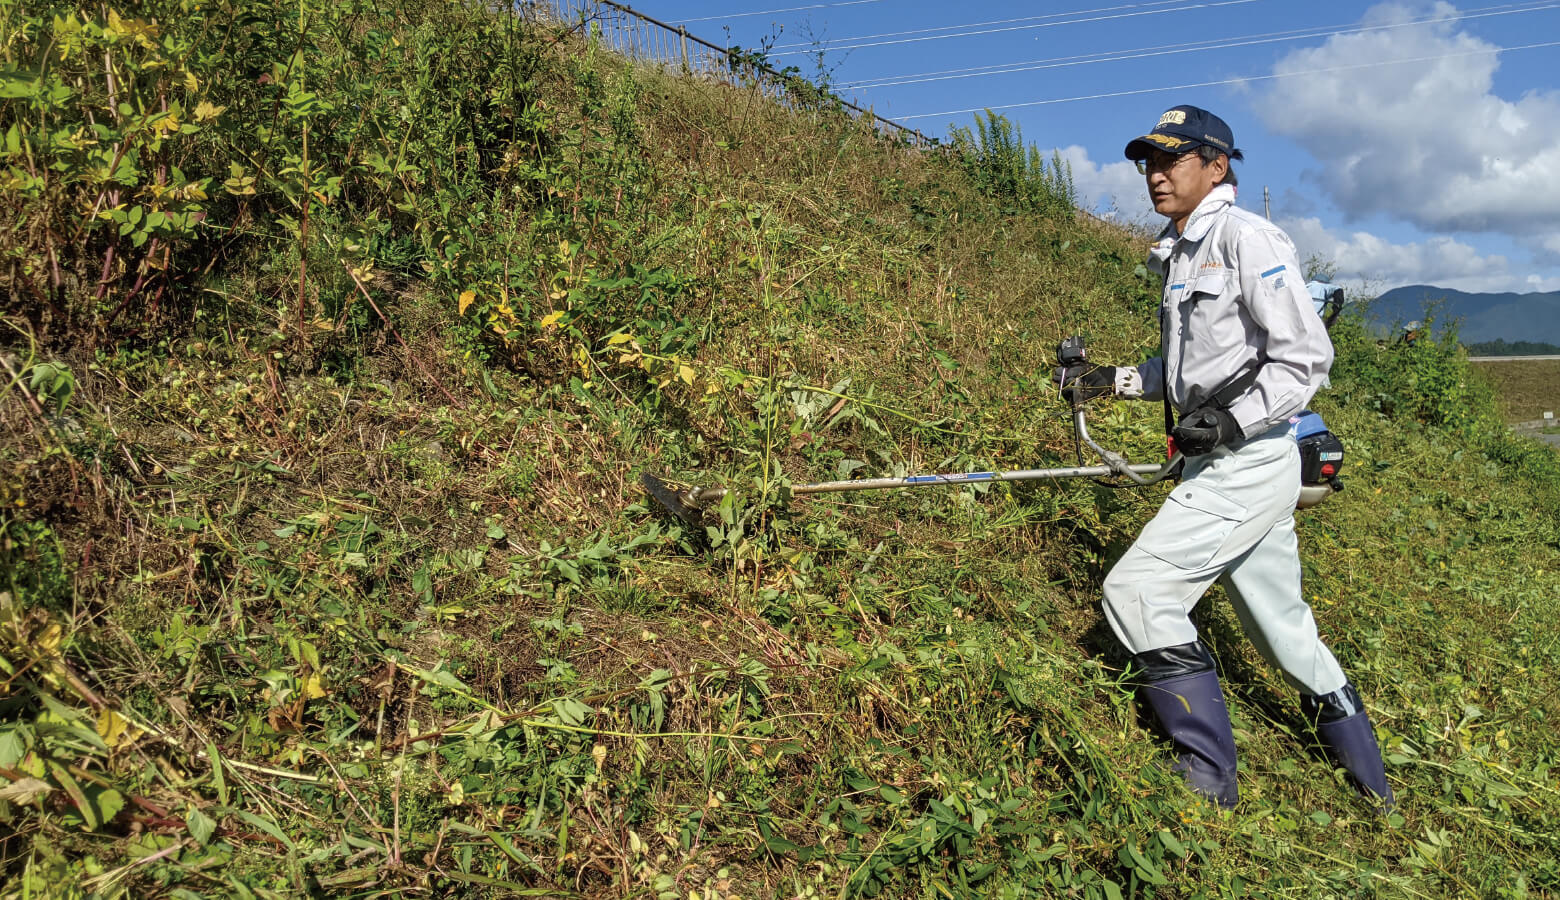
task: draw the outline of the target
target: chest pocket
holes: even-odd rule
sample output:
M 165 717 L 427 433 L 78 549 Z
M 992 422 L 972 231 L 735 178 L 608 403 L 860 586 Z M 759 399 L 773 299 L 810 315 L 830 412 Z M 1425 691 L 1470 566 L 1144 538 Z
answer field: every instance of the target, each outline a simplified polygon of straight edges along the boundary
M 1226 269 L 1211 273 L 1206 273 L 1193 279 L 1189 279 L 1179 299 L 1181 303 L 1199 302 L 1217 298 L 1223 295 L 1229 283 L 1230 274 Z

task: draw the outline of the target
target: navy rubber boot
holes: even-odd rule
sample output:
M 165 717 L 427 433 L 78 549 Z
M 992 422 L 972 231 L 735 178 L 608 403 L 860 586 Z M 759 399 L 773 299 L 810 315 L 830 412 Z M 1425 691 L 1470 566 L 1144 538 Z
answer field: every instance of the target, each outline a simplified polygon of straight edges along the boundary
M 1145 698 L 1174 745 L 1178 758 L 1175 769 L 1181 772 L 1192 789 L 1225 809 L 1234 808 L 1238 798 L 1236 750 L 1231 723 L 1211 656 L 1200 641 L 1137 654 L 1132 661 L 1142 674 L 1140 694 Z
M 1319 739 L 1335 762 L 1346 770 L 1362 793 L 1378 802 L 1382 813 L 1390 811 L 1394 804 L 1394 796 L 1385 774 L 1383 761 L 1373 729 L 1358 692 L 1352 685 L 1347 683 L 1337 691 L 1322 695 L 1301 695 L 1300 702 L 1307 721 L 1314 724 Z

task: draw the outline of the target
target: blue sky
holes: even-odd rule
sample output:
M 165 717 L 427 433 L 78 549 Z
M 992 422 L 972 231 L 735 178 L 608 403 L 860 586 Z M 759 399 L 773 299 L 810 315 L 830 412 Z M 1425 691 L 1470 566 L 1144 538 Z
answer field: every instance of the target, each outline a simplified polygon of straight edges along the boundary
M 1302 254 L 1334 260 L 1341 279 L 1374 292 L 1416 282 L 1473 291 L 1560 291 L 1560 0 L 1360 3 L 1341 0 L 1070 0 L 1029 4 L 914 0 L 736 0 L 729 2 L 642 0 L 635 7 L 718 44 L 769 45 L 775 63 L 827 74 L 843 96 L 933 136 L 974 123 L 974 109 L 991 108 L 1019 125 L 1026 142 L 1063 153 L 1090 208 L 1129 220 L 1155 221 L 1140 177 L 1121 155 L 1126 141 L 1150 129 L 1164 108 L 1187 102 L 1210 109 L 1228 121 L 1247 160 L 1237 165 L 1241 206 L 1261 212 L 1267 187 L 1272 218 L 1293 236 Z

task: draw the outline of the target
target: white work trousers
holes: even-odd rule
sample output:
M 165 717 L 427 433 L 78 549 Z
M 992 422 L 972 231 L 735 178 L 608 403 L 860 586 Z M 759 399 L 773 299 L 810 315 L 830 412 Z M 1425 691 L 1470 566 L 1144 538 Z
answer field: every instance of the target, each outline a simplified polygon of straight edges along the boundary
M 1103 588 L 1105 614 L 1118 639 L 1134 654 L 1199 640 L 1188 614 L 1215 579 L 1222 583 L 1245 632 L 1264 658 L 1280 669 L 1291 686 L 1307 694 L 1324 694 L 1340 689 L 1347 681 L 1333 654 L 1320 639 L 1311 609 L 1302 596 L 1301 571 L 1293 513 L 1300 489 L 1298 448 L 1285 423 L 1235 447 L 1220 447 L 1202 456 L 1187 459 L 1182 481 L 1107 576 Z

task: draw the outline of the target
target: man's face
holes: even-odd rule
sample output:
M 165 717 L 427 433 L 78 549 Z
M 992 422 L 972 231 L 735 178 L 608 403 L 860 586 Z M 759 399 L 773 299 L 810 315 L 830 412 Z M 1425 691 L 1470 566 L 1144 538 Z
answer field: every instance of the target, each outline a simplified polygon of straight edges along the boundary
M 1144 162 L 1146 182 L 1155 211 L 1173 220 L 1179 228 L 1212 189 L 1222 181 L 1228 171 L 1228 159 L 1222 155 L 1210 163 L 1205 163 L 1195 150 L 1176 155 L 1154 150 L 1152 155 Z

